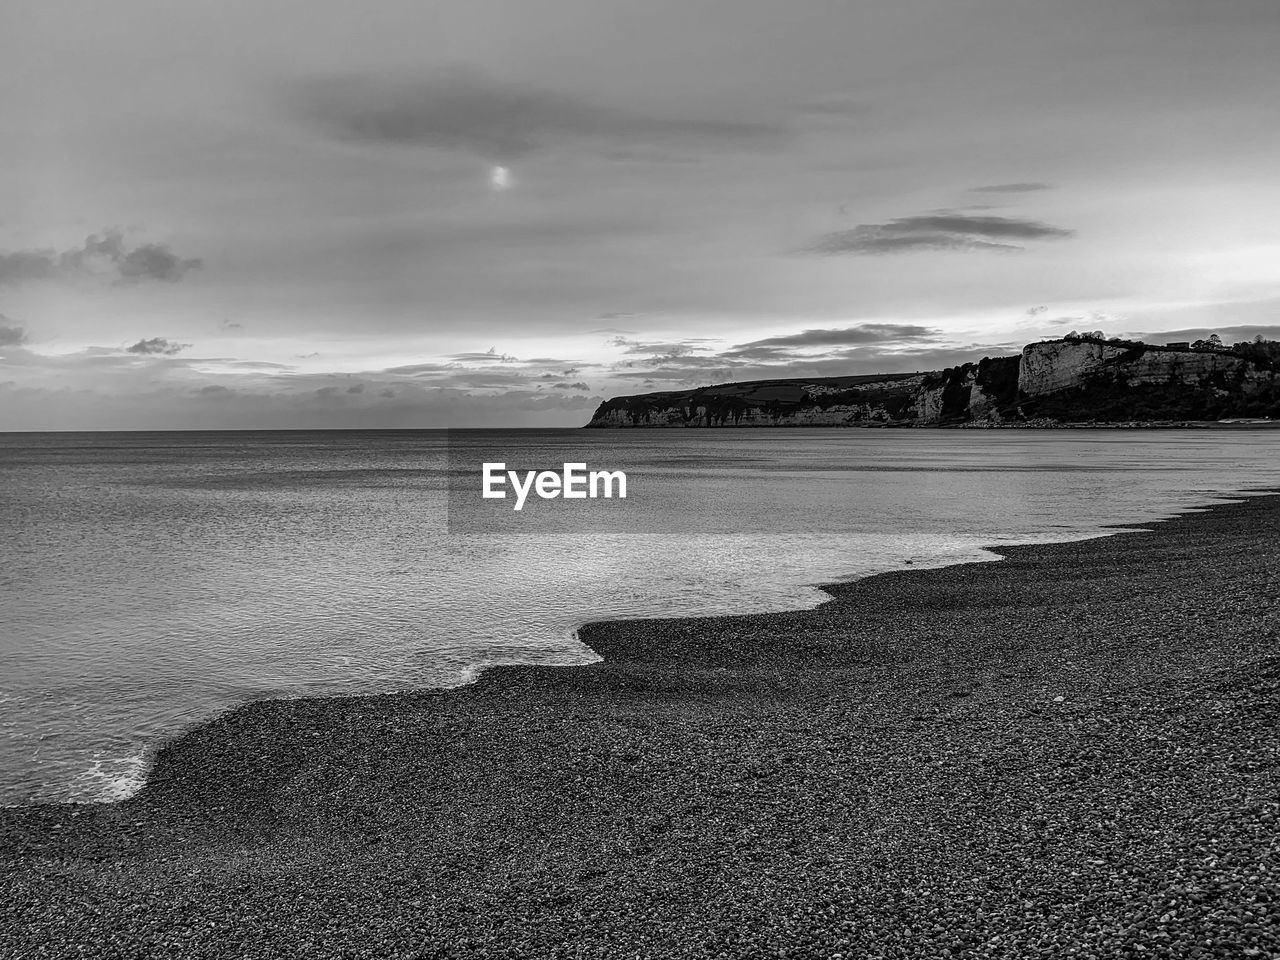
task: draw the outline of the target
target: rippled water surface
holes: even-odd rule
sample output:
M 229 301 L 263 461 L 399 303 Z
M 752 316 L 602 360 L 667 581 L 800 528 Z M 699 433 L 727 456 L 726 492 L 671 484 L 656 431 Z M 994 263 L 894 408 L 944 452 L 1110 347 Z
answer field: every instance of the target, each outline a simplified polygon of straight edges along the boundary
M 811 585 L 914 564 L 922 567 L 984 557 L 982 545 L 1079 538 L 1100 533 L 1106 525 L 1144 522 L 1236 492 L 1278 485 L 1280 432 L 1262 429 L 1163 431 L 603 431 L 222 433 L 0 435 L 0 804 L 45 799 L 105 800 L 125 796 L 141 783 L 150 751 L 164 738 L 252 697 L 373 692 L 460 683 L 492 662 L 581 663 L 594 658 L 573 636 L 577 624 L 601 618 L 773 610 L 813 605 L 825 597 Z M 582 521 L 484 532 L 446 510 L 450 484 L 469 483 L 458 465 L 497 449 L 508 462 L 552 466 L 571 459 L 628 471 L 628 501 L 574 504 Z

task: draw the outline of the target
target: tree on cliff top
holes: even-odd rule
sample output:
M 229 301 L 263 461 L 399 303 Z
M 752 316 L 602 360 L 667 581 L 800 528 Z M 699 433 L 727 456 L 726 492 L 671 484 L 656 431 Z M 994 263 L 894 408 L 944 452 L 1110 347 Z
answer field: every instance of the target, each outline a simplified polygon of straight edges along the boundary
M 1280 342 L 1268 340 L 1260 334 L 1252 341 L 1246 341 L 1233 344 L 1231 348 L 1233 352 L 1253 361 L 1272 366 L 1280 365 Z
M 1203 350 L 1219 350 L 1223 349 L 1223 344 L 1220 336 L 1216 333 L 1212 333 L 1207 339 L 1203 339 L 1197 340 L 1191 344 L 1192 349 Z

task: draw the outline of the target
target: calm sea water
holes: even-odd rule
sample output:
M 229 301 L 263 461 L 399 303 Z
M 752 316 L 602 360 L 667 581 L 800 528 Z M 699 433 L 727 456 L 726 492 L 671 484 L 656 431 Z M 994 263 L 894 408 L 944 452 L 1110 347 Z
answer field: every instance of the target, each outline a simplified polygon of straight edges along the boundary
M 576 625 L 601 618 L 764 611 L 812 606 L 825 598 L 812 585 L 912 565 L 933 566 L 988 557 L 982 546 L 1097 536 L 1106 525 L 1145 522 L 1246 490 L 1278 485 L 1280 433 L 1268 430 L 1162 431 L 746 431 L 599 432 L 588 431 L 37 434 L 0 434 L 0 803 L 119 799 L 141 785 L 150 754 L 162 740 L 250 698 L 368 693 L 464 683 L 486 665 L 505 662 L 571 664 L 595 659 L 575 638 Z M 497 450 L 512 464 L 549 466 L 576 459 L 629 473 L 627 503 L 587 502 L 556 528 L 481 526 L 448 511 L 450 482 L 468 484 L 460 465 Z

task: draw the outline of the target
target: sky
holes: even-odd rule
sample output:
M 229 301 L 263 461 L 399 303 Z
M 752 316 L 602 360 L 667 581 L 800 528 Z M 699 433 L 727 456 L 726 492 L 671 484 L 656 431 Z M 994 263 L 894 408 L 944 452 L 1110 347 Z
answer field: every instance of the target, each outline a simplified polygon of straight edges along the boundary
M 1154 340 L 1280 338 L 1280 3 L 1270 0 L 460 0 L 151 2 L 12 1 L 0 13 L 0 430 L 528 426 L 580 426 L 604 397 L 739 380 L 939 369 L 1080 329 Z

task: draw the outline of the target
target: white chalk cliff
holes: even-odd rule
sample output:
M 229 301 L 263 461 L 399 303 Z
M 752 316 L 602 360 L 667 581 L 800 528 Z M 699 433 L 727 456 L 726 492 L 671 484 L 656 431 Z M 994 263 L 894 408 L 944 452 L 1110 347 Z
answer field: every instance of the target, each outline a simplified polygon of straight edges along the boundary
M 1001 425 L 1022 423 L 1213 420 L 1229 417 L 1280 417 L 1280 385 L 1274 351 L 1222 348 L 1166 347 L 1085 336 L 1029 344 L 1016 357 L 988 358 L 939 372 L 814 379 L 752 381 L 676 391 L 613 398 L 600 404 L 588 427 L 827 426 Z

